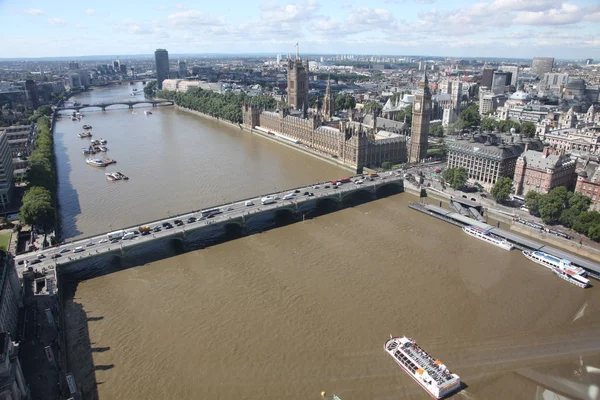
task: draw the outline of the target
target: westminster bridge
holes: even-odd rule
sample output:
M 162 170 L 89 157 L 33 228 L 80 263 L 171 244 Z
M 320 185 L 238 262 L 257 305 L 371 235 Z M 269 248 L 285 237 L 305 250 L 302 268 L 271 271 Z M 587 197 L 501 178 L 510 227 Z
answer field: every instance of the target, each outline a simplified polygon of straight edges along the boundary
M 122 228 L 126 232 L 137 231 L 140 226 L 157 227 L 148 235 L 137 234 L 131 240 L 108 240 L 108 232 L 66 243 L 61 243 L 53 247 L 16 256 L 15 261 L 24 267 L 18 271 L 22 273 L 30 267 L 40 271 L 56 269 L 61 272 L 84 274 L 80 277 L 109 273 L 105 269 L 107 265 L 117 265 L 119 269 L 148 263 L 186 252 L 201 249 L 215 244 L 265 231 L 270 229 L 311 218 L 395 194 L 404 192 L 404 182 L 400 173 L 387 172 L 385 176 L 370 178 L 359 176 L 350 178 L 350 182 L 337 186 L 329 181 L 276 193 L 267 194 L 276 199 L 274 203 L 262 205 L 261 198 L 265 195 L 207 208 L 212 210 L 218 208 L 221 213 L 209 218 L 202 217 L 201 211 L 193 211 L 159 220 Z M 175 219 L 181 221 L 179 227 L 174 223 Z M 172 224 L 172 228 L 165 228 L 166 223 Z M 30 263 L 36 259 L 41 259 L 41 262 Z

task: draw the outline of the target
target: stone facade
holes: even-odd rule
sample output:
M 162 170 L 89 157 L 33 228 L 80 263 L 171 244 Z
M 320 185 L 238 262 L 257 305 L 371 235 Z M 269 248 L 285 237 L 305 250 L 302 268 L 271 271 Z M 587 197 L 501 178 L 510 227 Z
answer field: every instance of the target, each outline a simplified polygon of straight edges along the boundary
M 366 124 L 361 121 L 338 121 L 337 123 L 325 124 L 323 115 L 317 114 L 312 114 L 305 117 L 295 114 L 284 108 L 274 111 L 265 111 L 249 105 L 244 105 L 242 112 L 244 125 L 249 128 L 255 128 L 266 133 L 277 135 L 285 139 L 294 141 L 313 150 L 335 158 L 341 163 L 360 171 L 365 167 L 378 167 L 385 161 L 400 163 L 406 162 L 407 156 L 407 136 L 390 132 L 385 136 L 378 135 L 376 123 Z
M 587 160 L 581 160 L 583 164 L 582 168 L 578 171 L 576 184 L 574 192 L 580 193 L 588 197 L 592 200 L 590 207 L 590 210 L 600 212 L 600 170 L 598 162 Z
M 515 193 L 519 195 L 525 195 L 530 191 L 535 191 L 542 194 L 546 194 L 555 187 L 562 186 L 569 188 L 573 186 L 575 175 L 576 162 L 564 156 L 564 152 L 553 152 L 547 145 L 542 152 L 528 150 L 528 145 L 526 145 L 525 151 L 517 160 L 513 182 L 515 186 Z
M 15 336 L 17 333 L 17 328 L 19 309 L 22 306 L 21 301 L 21 286 L 14 265 L 12 258 L 9 258 L 7 253 L 1 251 L 2 260 L 0 260 L 0 332 L 9 332 Z
M 309 65 L 308 60 L 303 64 L 301 59 L 297 54 L 295 61 L 289 59 L 286 67 L 287 71 L 287 81 L 288 105 L 294 109 L 299 110 L 308 107 L 308 103 L 309 99 L 308 95 L 309 85 Z
M 18 347 L 12 342 L 10 333 L 4 332 L 0 332 L 0 339 L 0 399 L 19 400 L 31 399 L 29 389 L 25 381 L 24 375 L 22 370 L 18 356 Z
M 486 133 L 469 137 L 461 137 L 447 144 L 448 152 L 448 167 L 462 167 L 467 170 L 469 180 L 480 184 L 490 190 L 499 177 L 508 177 L 512 179 L 514 176 L 517 160 L 529 142 L 528 148 L 542 150 L 543 146 L 542 141 L 526 139 L 526 143 L 521 137 L 515 137 L 498 133 Z
M 429 126 L 431 111 L 431 94 L 426 73 L 420 83 L 414 99 L 413 108 L 411 136 L 411 142 L 409 158 L 409 162 L 414 163 L 420 162 L 427 157 Z
M 547 129 L 549 125 L 545 125 L 539 132 L 540 138 L 546 143 L 556 149 L 563 150 L 567 152 L 575 151 L 580 152 L 599 154 L 600 150 L 600 126 L 595 127 L 575 128 L 567 128 L 552 130 Z

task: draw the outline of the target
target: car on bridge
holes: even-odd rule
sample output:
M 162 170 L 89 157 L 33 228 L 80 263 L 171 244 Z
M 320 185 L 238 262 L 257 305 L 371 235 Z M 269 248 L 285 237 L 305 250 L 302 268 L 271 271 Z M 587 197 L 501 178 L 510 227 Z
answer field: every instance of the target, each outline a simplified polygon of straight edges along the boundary
M 59 253 L 64 254 L 62 253 L 66 253 L 70 251 L 68 248 L 64 248 L 60 250 Z

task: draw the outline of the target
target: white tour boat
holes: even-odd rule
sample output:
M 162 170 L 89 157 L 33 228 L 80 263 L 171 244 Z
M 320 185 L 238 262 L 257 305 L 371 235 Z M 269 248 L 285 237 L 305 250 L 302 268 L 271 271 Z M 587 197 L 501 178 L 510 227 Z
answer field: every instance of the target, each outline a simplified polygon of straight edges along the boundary
M 530 260 L 546 267 L 550 269 L 562 278 L 581 287 L 587 287 L 589 283 L 585 269 L 573 265 L 572 262 L 566 259 L 560 259 L 549 254 L 539 251 L 522 251 L 523 255 Z M 584 286 L 580 286 L 581 283 Z
M 557 267 L 553 267 L 552 270 L 556 275 L 562 279 L 566 280 L 566 281 L 575 285 L 582 288 L 585 288 L 589 286 L 589 280 L 582 276 L 575 273 L 570 270 L 562 270 Z
M 539 251 L 523 251 L 523 255 L 529 259 L 550 269 L 556 267 L 561 270 L 570 271 L 574 273 L 583 277 L 588 277 L 585 269 L 576 266 L 572 264 L 572 262 L 566 259 L 560 259 L 549 254 Z
M 446 366 L 440 361 L 435 359 L 416 344 L 412 339 L 405 337 L 391 337 L 384 345 L 384 349 L 405 372 L 409 375 L 424 389 L 434 398 L 440 399 L 459 389 L 460 389 L 460 377 L 450 372 Z
M 514 246 L 510 243 L 504 239 L 499 238 L 492 234 L 488 231 L 474 225 L 469 226 L 463 226 L 462 231 L 471 236 L 506 250 L 512 250 Z

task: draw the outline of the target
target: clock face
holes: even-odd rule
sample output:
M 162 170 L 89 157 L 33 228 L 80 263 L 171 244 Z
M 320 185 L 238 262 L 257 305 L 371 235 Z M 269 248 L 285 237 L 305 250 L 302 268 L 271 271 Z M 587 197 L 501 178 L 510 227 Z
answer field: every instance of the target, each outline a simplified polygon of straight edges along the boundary
M 421 105 L 418 101 L 415 105 L 415 109 L 416 111 L 420 111 Z

